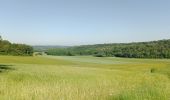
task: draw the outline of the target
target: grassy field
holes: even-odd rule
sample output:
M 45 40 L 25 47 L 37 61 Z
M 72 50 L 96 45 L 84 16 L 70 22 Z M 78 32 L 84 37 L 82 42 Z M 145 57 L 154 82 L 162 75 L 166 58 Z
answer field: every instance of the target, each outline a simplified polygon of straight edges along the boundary
M 170 100 L 170 60 L 166 59 L 136 59 L 114 58 L 108 57 L 100 58 L 88 56 L 75 56 L 71 57 L 59 56 L 29 57 L 0 56 L 0 100 Z

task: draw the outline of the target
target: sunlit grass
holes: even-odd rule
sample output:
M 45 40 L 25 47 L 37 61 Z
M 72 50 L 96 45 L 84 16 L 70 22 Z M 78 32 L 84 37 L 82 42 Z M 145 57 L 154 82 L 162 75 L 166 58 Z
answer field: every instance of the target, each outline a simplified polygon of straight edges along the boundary
M 170 60 L 165 60 L 137 59 L 110 58 L 86 57 L 53 57 L 49 56 L 45 57 L 24 57 L 4 56 L 0 56 L 0 65 L 11 65 L 7 67 L 15 69 L 0 73 L 0 100 L 63 100 L 170 100 L 170 81 L 169 77 L 170 67 Z M 150 70 L 154 69 L 154 71 Z

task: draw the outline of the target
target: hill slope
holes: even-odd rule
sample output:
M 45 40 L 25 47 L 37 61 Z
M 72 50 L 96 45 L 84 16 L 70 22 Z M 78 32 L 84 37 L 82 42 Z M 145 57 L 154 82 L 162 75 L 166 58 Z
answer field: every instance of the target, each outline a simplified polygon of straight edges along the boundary
M 126 57 L 131 58 L 170 58 L 170 39 L 166 40 L 161 40 L 157 41 L 143 42 L 125 43 L 121 43 L 105 44 L 87 45 L 77 46 L 65 48 L 57 48 L 49 49 L 47 50 L 47 54 L 52 55 L 94 55 L 99 57 L 106 56 Z
M 4 40 L 1 38 L 0 39 L 0 55 L 17 55 L 28 56 L 32 55 L 33 51 L 33 48 L 30 46 L 23 44 L 15 44 L 8 42 L 10 41 Z

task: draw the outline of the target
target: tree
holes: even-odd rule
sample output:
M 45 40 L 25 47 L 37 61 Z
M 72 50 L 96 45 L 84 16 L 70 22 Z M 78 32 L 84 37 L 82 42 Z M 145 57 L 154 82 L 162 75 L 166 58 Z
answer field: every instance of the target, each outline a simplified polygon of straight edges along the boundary
M 47 51 L 47 54 L 54 55 L 70 55 L 69 52 L 75 55 L 91 55 L 103 57 L 104 56 L 108 56 L 113 57 L 111 56 L 120 57 L 137 58 L 170 58 L 170 39 L 168 40 L 163 40 L 147 42 L 143 42 L 129 43 L 125 43 L 107 44 L 101 44 L 93 45 L 75 46 L 62 49 L 60 48 L 56 48 Z
M 24 56 L 31 56 L 33 53 L 33 48 L 31 46 L 23 44 L 13 44 L 6 40 L 2 40 L 2 39 L 1 37 L 0 44 L 0 55 L 14 55 L 19 56 L 17 55 Z
M 1 35 L 0 37 L 0 41 L 2 41 L 3 40 Z

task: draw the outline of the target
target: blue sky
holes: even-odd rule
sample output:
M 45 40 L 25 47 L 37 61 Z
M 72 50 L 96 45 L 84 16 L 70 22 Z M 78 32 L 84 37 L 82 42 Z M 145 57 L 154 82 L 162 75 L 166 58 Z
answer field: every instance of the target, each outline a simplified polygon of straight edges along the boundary
M 166 39 L 170 38 L 170 0 L 0 0 L 0 34 L 3 38 L 16 43 L 26 43 L 32 45 L 78 45 L 89 44 L 108 43 L 112 43 L 142 41 L 148 41 L 153 40 Z

